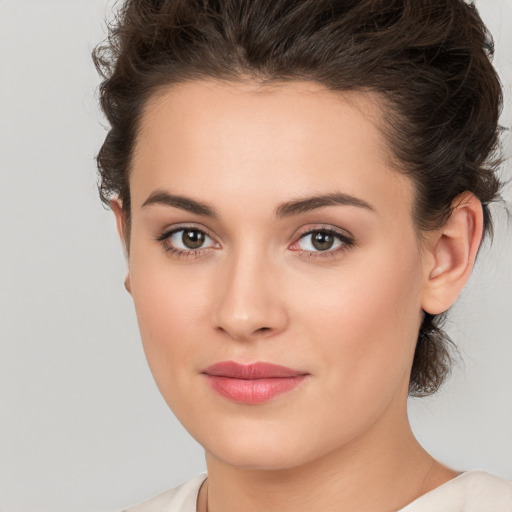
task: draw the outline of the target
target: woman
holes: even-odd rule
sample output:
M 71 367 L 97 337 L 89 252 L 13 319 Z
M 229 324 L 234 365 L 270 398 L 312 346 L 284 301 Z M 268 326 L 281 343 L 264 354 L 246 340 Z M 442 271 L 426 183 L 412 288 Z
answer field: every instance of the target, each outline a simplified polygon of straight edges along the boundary
M 227 512 L 232 511 L 512 511 L 512 483 L 480 471 L 458 472 L 433 459 L 414 438 L 407 417 L 407 396 L 434 394 L 449 371 L 449 341 L 439 325 L 469 278 L 484 234 L 491 230 L 489 204 L 499 197 L 497 145 L 501 89 L 490 59 L 492 43 L 475 9 L 460 0 L 399 1 L 269 0 L 127 0 L 106 44 L 95 49 L 95 62 L 102 73 L 101 104 L 112 127 L 98 156 L 101 197 L 113 210 L 130 265 L 125 285 L 133 297 L 145 352 L 160 391 L 180 421 L 205 450 L 208 472 L 129 511 Z

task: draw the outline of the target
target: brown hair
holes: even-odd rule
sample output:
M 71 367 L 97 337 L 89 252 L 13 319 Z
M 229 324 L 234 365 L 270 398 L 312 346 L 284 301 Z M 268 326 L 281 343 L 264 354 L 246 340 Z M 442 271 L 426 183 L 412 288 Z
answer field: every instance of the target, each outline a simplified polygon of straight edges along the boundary
M 103 78 L 100 88 L 101 106 L 111 126 L 97 159 L 100 176 L 99 189 L 101 198 L 107 205 L 112 197 L 120 197 L 128 222 L 130 218 L 129 174 L 131 157 L 141 115 L 148 99 L 161 87 L 201 79 L 257 82 L 261 84 L 291 80 L 312 80 L 334 91 L 365 90 L 379 94 L 385 107 L 387 139 L 401 171 L 410 174 L 416 185 L 414 218 L 419 231 L 440 227 L 450 214 L 454 198 L 466 191 L 473 192 L 483 205 L 485 232 L 492 228 L 488 205 L 498 197 L 500 186 L 497 176 L 498 120 L 502 102 L 502 93 L 498 77 L 490 61 L 493 53 L 492 40 L 474 6 L 459 0 L 125 0 L 109 30 L 109 38 L 92 52 L 95 63 Z M 440 327 L 444 316 L 425 315 L 419 334 L 411 373 L 410 394 L 417 396 L 432 394 L 437 390 L 450 370 L 449 338 Z

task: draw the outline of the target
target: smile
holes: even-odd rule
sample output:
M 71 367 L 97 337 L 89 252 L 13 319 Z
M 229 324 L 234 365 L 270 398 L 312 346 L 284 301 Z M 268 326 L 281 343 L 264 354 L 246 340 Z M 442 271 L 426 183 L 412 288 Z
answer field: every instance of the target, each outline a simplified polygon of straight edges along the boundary
M 281 366 L 262 362 L 247 364 L 241 364 L 230 361 L 215 364 L 202 371 L 206 378 L 209 386 L 215 391 L 226 398 L 239 403 L 250 404 L 258 404 L 266 402 L 297 387 L 307 378 L 309 374 Z

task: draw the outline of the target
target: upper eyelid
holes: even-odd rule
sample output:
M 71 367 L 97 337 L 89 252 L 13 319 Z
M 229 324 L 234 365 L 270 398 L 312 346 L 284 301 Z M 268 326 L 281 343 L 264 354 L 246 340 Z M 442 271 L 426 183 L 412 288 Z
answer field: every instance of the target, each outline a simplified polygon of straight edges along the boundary
M 292 241 L 287 245 L 292 245 L 297 243 L 303 237 L 319 231 L 326 231 L 334 234 L 351 241 L 354 242 L 354 238 L 351 233 L 344 229 L 330 225 L 320 224 L 312 224 L 314 225 L 304 226 L 296 231 L 292 238 Z M 156 238 L 159 241 L 163 241 L 171 235 L 177 232 L 188 229 L 195 229 L 204 233 L 216 243 L 220 244 L 217 236 L 212 234 L 210 230 L 204 226 L 194 223 L 183 223 L 165 228 L 159 232 Z
M 180 226 L 166 228 L 156 237 L 156 241 L 167 251 L 182 255 L 194 255 L 198 256 L 205 251 L 209 249 L 216 248 L 211 246 L 204 247 L 200 247 L 193 249 L 187 248 L 185 249 L 173 246 L 170 241 L 171 237 L 175 234 L 188 229 L 202 232 L 207 236 L 214 245 L 219 245 L 216 239 L 209 234 L 206 229 L 197 227 L 189 224 Z
M 333 257 L 357 245 L 354 236 L 347 231 L 340 228 L 336 228 L 332 225 L 326 226 L 324 225 L 306 229 L 295 236 L 293 241 L 289 246 L 292 251 L 300 250 L 304 254 L 308 254 L 310 257 L 321 258 Z M 314 251 L 303 249 L 292 249 L 292 247 L 297 245 L 304 237 L 320 231 L 324 231 L 336 235 L 341 243 L 341 245 L 336 248 L 323 251 Z
M 344 229 L 328 225 L 318 225 L 314 227 L 310 227 L 298 230 L 298 231 L 293 239 L 297 240 L 306 235 L 309 235 L 316 232 L 321 231 L 325 231 L 336 234 L 347 239 L 354 240 L 354 236 L 348 231 Z
M 197 225 L 193 223 L 185 223 L 180 225 L 180 224 L 167 227 L 163 229 L 157 233 L 157 239 L 163 239 L 170 236 L 172 234 L 184 230 L 188 229 L 200 231 L 204 233 L 212 239 L 216 240 L 216 237 L 212 234 L 210 230 L 203 226 Z

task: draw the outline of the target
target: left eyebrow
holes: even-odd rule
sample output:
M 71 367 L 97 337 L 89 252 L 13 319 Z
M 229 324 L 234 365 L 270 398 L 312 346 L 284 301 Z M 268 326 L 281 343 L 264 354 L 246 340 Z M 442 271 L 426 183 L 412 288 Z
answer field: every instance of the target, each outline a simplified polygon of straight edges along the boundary
M 281 204 L 276 210 L 275 214 L 277 218 L 281 218 L 288 217 L 308 212 L 313 210 L 330 206 L 342 205 L 345 206 L 356 206 L 370 211 L 375 212 L 375 208 L 365 201 L 359 198 L 343 193 L 331 193 L 333 194 L 328 194 L 309 197 L 291 201 Z

